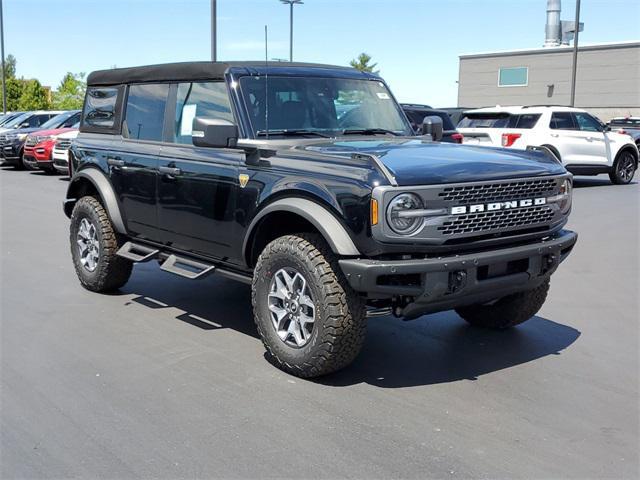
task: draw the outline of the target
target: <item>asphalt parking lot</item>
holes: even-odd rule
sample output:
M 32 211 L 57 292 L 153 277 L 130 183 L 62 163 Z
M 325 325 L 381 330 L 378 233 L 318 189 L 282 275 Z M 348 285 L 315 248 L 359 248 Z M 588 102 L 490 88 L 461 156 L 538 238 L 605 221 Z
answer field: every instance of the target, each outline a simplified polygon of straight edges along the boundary
M 104 296 L 81 289 L 70 261 L 67 220 L 60 207 L 67 183 L 64 178 L 4 168 L 0 170 L 1 210 L 1 332 L 0 478 L 263 478 L 639 478 L 639 449 L 639 186 L 612 186 L 606 176 L 578 179 L 570 227 L 581 234 L 577 248 L 553 278 L 550 299 L 536 318 L 511 331 L 495 333 L 471 329 L 451 311 L 404 323 L 393 318 L 371 319 L 365 349 L 349 369 L 313 382 L 290 377 L 267 363 L 251 317 L 249 287 L 213 276 L 195 283 L 162 272 L 153 264 L 136 265 L 132 278 L 119 294 Z

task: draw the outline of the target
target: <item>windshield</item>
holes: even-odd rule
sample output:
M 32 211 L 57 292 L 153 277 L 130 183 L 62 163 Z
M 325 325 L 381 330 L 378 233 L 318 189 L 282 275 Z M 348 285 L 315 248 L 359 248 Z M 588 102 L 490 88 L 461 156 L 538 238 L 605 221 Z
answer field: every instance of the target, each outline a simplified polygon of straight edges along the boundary
M 20 115 L 12 119 L 6 123 L 3 127 L 8 129 L 12 129 L 16 128 L 30 117 L 32 114 L 27 112 Z
M 314 77 L 286 77 L 269 75 L 267 82 L 264 76 L 245 76 L 240 79 L 241 93 L 248 112 L 255 136 L 274 135 L 289 133 L 303 134 L 311 132 L 320 135 L 332 136 L 347 133 L 361 133 L 365 134 L 388 133 L 399 135 L 412 135 L 404 116 L 384 84 L 380 81 Z M 268 106 L 265 100 L 265 90 L 268 90 Z
M 43 130 L 50 129 L 55 129 L 59 127 L 69 118 L 77 112 L 71 111 L 69 112 L 65 112 L 57 115 L 48 120 L 48 121 L 44 123 L 39 127 Z

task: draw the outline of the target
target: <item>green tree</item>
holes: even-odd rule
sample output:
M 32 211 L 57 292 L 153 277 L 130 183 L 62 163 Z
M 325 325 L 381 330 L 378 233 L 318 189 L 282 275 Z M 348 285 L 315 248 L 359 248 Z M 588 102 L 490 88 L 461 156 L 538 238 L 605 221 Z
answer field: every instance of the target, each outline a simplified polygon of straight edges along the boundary
M 24 82 L 22 92 L 18 104 L 18 109 L 23 110 L 38 110 L 42 109 L 45 110 L 50 108 L 50 104 L 47 91 L 40 83 L 38 80 L 21 80 Z
M 7 106 L 7 111 L 18 111 L 20 99 L 22 95 L 24 85 L 24 81 L 20 79 L 12 78 L 6 78 Z M 2 100 L 2 92 L 0 89 L 0 110 L 1 112 Z
M 374 70 L 377 65 L 377 63 L 372 64 L 368 63 L 371 61 L 372 57 L 366 53 L 362 52 L 357 58 L 350 61 L 350 65 L 354 68 L 360 71 L 373 73 L 377 73 L 377 71 L 374 72 Z
M 10 54 L 6 57 L 5 62 L 6 79 L 12 78 L 15 78 L 16 68 L 16 59 L 13 55 Z M 1 67 L 0 69 L 0 74 L 1 72 Z
M 74 74 L 69 71 L 63 78 L 57 89 L 53 94 L 53 107 L 56 109 L 62 109 L 66 110 L 82 108 L 86 87 L 86 82 L 84 81 L 85 73 Z

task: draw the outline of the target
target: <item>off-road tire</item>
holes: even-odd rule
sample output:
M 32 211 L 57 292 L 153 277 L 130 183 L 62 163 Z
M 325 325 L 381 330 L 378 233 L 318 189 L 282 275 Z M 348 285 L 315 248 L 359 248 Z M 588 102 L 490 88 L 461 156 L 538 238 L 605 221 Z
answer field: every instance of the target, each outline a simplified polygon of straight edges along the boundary
M 335 255 L 320 235 L 302 233 L 278 238 L 267 245 L 258 258 L 254 273 L 252 287 L 252 302 L 256 326 L 267 352 L 267 359 L 277 367 L 293 375 L 304 378 L 318 377 L 334 372 L 350 364 L 359 353 L 364 342 L 366 327 L 365 302 L 348 284 L 342 273 Z M 309 341 L 303 346 L 298 348 L 290 346 L 280 339 L 273 325 L 268 307 L 268 297 L 272 278 L 278 270 L 286 267 L 294 268 L 304 276 L 311 291 L 316 309 L 316 317 Z
M 78 200 L 72 212 L 70 230 L 70 241 L 71 253 L 76 273 L 83 287 L 91 291 L 104 293 L 115 291 L 127 283 L 132 271 L 132 262 L 115 255 L 120 246 L 120 242 L 106 211 L 102 205 L 95 197 L 85 196 Z M 99 245 L 99 255 L 96 268 L 91 272 L 84 267 L 80 260 L 80 255 L 77 245 L 77 236 L 80 223 L 84 217 L 95 226 Z
M 528 320 L 538 312 L 544 303 L 549 289 L 549 280 L 546 280 L 544 283 L 532 290 L 521 292 L 504 297 L 491 304 L 475 305 L 457 308 L 456 312 L 471 325 L 479 327 L 495 329 L 506 329 L 522 323 Z
M 637 161 L 629 150 L 621 151 L 616 160 L 612 170 L 609 174 L 609 177 L 612 183 L 618 185 L 622 185 L 629 184 L 633 179 L 637 165 Z M 628 171 L 629 165 L 630 161 L 633 169 L 629 175 Z M 628 172 L 625 174 L 624 170 Z

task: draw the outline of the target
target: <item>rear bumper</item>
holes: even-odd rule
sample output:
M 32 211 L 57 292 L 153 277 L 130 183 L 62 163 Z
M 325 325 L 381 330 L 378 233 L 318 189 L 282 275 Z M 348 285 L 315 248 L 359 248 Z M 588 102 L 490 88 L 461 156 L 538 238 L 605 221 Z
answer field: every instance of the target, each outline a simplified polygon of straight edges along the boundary
M 414 318 L 421 315 L 487 301 L 521 291 L 532 289 L 543 283 L 569 254 L 577 240 L 577 234 L 563 229 L 549 239 L 523 245 L 484 252 L 448 257 L 386 261 L 367 259 L 343 259 L 338 262 L 352 288 L 373 298 L 405 297 L 409 299 L 401 314 L 407 318 Z

